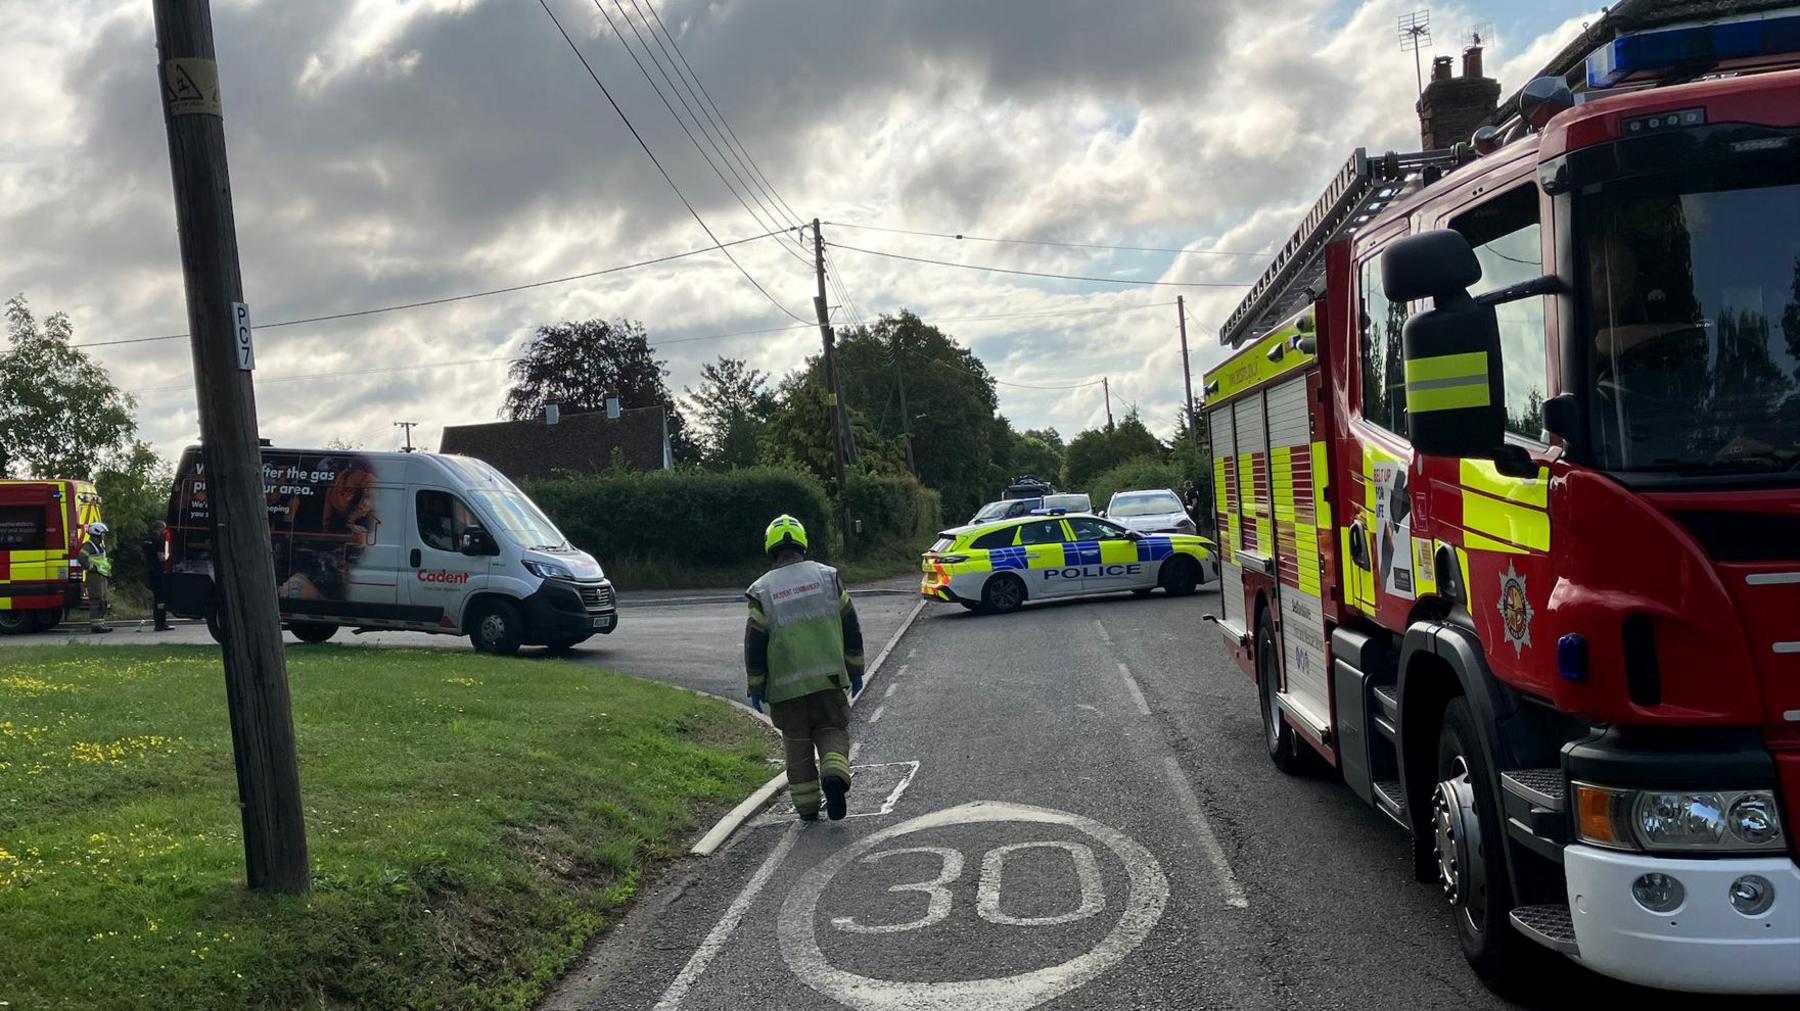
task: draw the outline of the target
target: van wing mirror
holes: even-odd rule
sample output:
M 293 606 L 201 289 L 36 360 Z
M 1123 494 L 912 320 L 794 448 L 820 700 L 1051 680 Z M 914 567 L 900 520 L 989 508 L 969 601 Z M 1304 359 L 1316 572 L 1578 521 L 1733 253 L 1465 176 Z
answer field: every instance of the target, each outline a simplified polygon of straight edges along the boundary
M 466 556 L 477 556 L 497 554 L 496 546 L 492 538 L 482 527 L 472 525 L 464 528 L 459 539 L 459 551 Z
M 1504 372 L 1495 307 L 1471 299 L 1466 288 L 1480 279 L 1481 271 L 1467 238 L 1452 230 L 1440 229 L 1398 240 L 1382 254 L 1383 286 L 1390 299 L 1409 301 L 1430 296 L 1434 307 L 1410 317 L 1401 331 L 1408 433 L 1415 450 L 1428 455 L 1492 459 L 1504 444 L 1505 420 Z

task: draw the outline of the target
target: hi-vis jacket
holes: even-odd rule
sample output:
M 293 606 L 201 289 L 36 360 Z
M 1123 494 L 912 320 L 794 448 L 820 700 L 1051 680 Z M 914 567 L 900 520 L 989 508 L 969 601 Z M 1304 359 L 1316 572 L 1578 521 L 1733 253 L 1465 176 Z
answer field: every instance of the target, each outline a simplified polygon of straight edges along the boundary
M 836 570 L 820 563 L 801 560 L 777 567 L 761 577 L 748 590 L 749 613 L 745 635 L 745 657 L 749 692 L 775 704 L 819 692 L 847 688 L 850 673 L 860 677 L 864 664 L 862 635 L 856 612 Z
M 84 541 L 79 552 L 84 559 L 88 572 L 107 578 L 111 578 L 111 560 L 106 548 L 103 544 L 90 539 Z

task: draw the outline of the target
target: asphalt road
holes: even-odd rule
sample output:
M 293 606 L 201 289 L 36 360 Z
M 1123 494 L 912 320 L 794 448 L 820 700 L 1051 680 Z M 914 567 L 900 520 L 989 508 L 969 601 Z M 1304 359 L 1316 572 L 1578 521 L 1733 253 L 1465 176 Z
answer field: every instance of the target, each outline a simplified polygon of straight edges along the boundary
M 741 701 L 746 688 L 741 647 L 746 607 L 740 600 L 714 603 L 659 603 L 627 597 L 615 632 L 593 637 L 570 652 L 569 659 Z M 203 624 L 182 622 L 169 632 L 151 632 L 146 622 L 139 626 L 120 626 L 111 634 L 93 635 L 80 625 L 69 625 L 50 633 L 0 636 L 0 663 L 6 646 L 39 645 L 72 642 L 106 645 L 212 644 Z M 871 656 L 892 636 L 916 603 L 917 579 L 910 577 L 852 590 Z M 472 649 L 466 637 L 407 632 L 374 632 L 356 636 L 341 628 L 331 643 L 374 647 Z M 542 648 L 524 647 L 520 656 L 545 656 Z M 289 638 L 290 648 L 300 650 L 310 648 Z
M 849 820 L 801 825 L 787 814 L 785 796 L 716 855 L 679 864 L 587 957 L 544 1007 L 594 1009 L 876 1008 L 1005 1011 L 1028 1008 L 1494 1008 L 1510 1006 L 1485 990 L 1464 965 L 1441 893 L 1410 878 L 1404 832 L 1329 777 L 1291 778 L 1276 771 L 1262 752 L 1255 695 L 1200 616 L 1217 605 L 1213 593 L 1182 600 L 1114 598 L 1031 607 L 1011 617 L 981 617 L 934 605 L 912 626 L 854 711 L 857 777 Z M 1556 1006 L 1646 995 L 1571 967 L 1552 980 Z

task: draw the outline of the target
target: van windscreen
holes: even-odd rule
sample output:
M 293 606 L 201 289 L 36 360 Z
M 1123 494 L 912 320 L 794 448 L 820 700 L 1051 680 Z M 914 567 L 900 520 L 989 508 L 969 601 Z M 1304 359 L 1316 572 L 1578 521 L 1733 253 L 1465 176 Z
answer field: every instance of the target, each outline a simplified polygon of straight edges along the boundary
M 496 533 L 502 533 L 515 543 L 525 548 L 555 550 L 568 547 L 567 541 L 554 524 L 527 496 L 520 492 L 471 489 L 467 493 L 499 529 Z

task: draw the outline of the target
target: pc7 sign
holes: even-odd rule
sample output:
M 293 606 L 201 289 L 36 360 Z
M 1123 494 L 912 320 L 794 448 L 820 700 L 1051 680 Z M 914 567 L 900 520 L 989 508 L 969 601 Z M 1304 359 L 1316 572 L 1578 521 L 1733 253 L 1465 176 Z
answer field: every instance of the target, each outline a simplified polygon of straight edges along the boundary
M 244 371 L 252 371 L 254 367 L 254 352 L 252 338 L 252 328 L 247 304 L 240 302 L 232 302 L 233 341 L 238 369 Z

